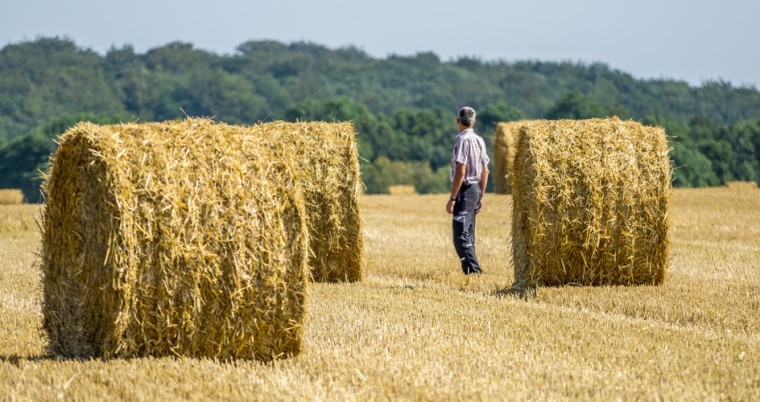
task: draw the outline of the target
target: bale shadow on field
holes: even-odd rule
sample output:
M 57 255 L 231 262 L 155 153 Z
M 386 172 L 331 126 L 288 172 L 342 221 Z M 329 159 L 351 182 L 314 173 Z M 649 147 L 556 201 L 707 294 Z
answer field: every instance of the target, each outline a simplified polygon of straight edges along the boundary
M 512 286 L 502 289 L 495 291 L 494 295 L 498 297 L 515 297 L 526 301 L 531 300 L 535 298 L 537 294 L 537 290 L 536 286 L 527 285 L 527 284 L 515 282 Z
M 8 363 L 20 369 L 22 362 L 32 363 L 49 362 L 78 362 L 82 363 L 89 362 L 106 362 L 127 361 L 156 358 L 164 358 L 177 359 L 179 356 L 136 356 L 112 358 L 108 358 L 101 356 L 68 356 L 52 353 L 43 355 L 26 356 L 14 354 L 10 355 L 0 355 L 0 364 Z M 218 363 L 226 363 L 215 358 L 191 358 L 195 359 L 212 361 Z M 273 362 L 260 362 L 263 366 L 272 365 L 275 363 Z
M 0 363 L 8 363 L 18 368 L 19 368 L 22 361 L 35 363 L 39 362 L 50 361 L 63 361 L 84 360 L 80 358 L 69 358 L 52 354 L 39 355 L 29 356 L 25 356 L 14 354 L 9 355 L 0 355 Z

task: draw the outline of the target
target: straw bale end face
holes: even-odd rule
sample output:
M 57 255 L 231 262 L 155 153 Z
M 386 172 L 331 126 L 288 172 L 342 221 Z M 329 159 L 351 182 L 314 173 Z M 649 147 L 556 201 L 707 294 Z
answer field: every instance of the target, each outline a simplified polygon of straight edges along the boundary
M 256 359 L 265 361 L 296 354 L 300 351 L 308 272 L 306 263 L 308 242 L 304 201 L 300 182 L 287 155 L 263 146 L 243 128 L 197 119 L 176 122 L 103 126 L 82 123 L 61 136 L 60 146 L 52 159 L 43 218 L 43 322 L 54 353 L 70 356 L 132 357 L 175 355 L 227 359 Z
M 20 204 L 24 203 L 24 196 L 22 191 L 18 189 L 0 189 L 0 205 L 13 205 Z
M 546 121 L 522 126 L 518 137 L 513 180 L 513 256 L 516 282 L 531 285 L 614 285 L 659 284 L 664 280 L 668 262 L 670 221 L 668 207 L 671 185 L 669 149 L 663 129 L 643 126 L 639 123 L 612 118 L 608 119 Z
M 504 122 L 497 125 L 494 135 L 493 145 L 494 159 L 494 170 L 492 173 L 494 181 L 494 192 L 498 194 L 512 194 L 512 187 L 511 178 L 515 153 L 515 139 L 520 126 L 526 122 L 519 121 L 517 122 Z
M 417 191 L 413 185 L 392 185 L 388 187 L 388 191 L 390 195 L 417 195 Z
M 351 123 L 306 122 L 292 123 L 277 121 L 253 126 L 261 141 L 268 144 L 281 144 L 298 161 L 296 165 L 305 194 L 309 237 L 310 262 L 312 279 L 317 282 L 354 282 L 362 280 L 364 267 L 363 235 L 359 201 L 361 182 L 355 129 Z
M 757 183 L 752 181 L 729 181 L 725 183 L 724 187 L 729 189 L 740 190 L 753 190 L 758 188 Z

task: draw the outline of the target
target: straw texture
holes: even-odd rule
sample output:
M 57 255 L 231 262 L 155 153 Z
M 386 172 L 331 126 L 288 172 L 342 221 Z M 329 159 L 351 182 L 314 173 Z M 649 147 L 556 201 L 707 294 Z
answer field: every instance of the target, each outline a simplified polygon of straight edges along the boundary
M 18 189 L 0 189 L 0 205 L 10 205 L 23 204 L 24 200 L 23 192 Z
M 742 190 L 753 190 L 758 188 L 757 183 L 753 181 L 729 181 L 725 183 L 724 187 L 731 189 Z
M 43 215 L 43 321 L 54 352 L 62 355 L 116 357 L 177 355 L 226 359 L 251 358 L 265 361 L 300 352 L 308 270 L 306 263 L 308 242 L 305 219 L 305 208 L 300 182 L 287 153 L 261 146 L 247 128 L 215 124 L 207 120 L 190 119 L 177 122 L 104 126 L 82 123 L 65 132 L 51 161 L 51 173 L 46 183 L 47 197 Z
M 515 139 L 517 136 L 517 132 L 521 126 L 528 121 L 516 121 L 514 122 L 504 122 L 497 124 L 494 136 L 493 149 L 494 147 L 494 170 L 492 174 L 494 182 L 494 192 L 498 194 L 512 194 L 511 174 L 513 170 L 513 164 L 515 153 Z
M 413 185 L 392 185 L 388 187 L 388 191 L 390 195 L 416 195 L 417 191 Z
M 301 179 L 306 201 L 306 209 L 310 240 L 310 265 L 313 280 L 319 282 L 354 282 L 362 280 L 364 263 L 363 236 L 359 202 L 361 184 L 357 145 L 355 139 L 356 131 L 351 123 L 300 122 L 295 123 L 278 121 L 255 125 L 250 132 L 257 136 L 262 143 L 272 146 L 284 146 L 296 162 L 295 166 Z
M 669 222 L 668 205 L 671 187 L 669 152 L 664 130 L 614 118 L 610 119 L 544 121 L 522 126 L 519 132 L 513 178 L 513 252 L 516 282 L 527 286 L 572 284 L 605 285 L 660 284 L 665 278 L 669 249 Z

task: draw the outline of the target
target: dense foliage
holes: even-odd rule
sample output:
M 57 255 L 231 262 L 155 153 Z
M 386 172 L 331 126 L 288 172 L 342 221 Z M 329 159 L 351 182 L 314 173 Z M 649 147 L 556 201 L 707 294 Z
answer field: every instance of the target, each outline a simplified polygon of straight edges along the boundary
M 713 186 L 729 180 L 760 180 L 760 91 L 751 87 L 735 87 L 726 82 L 707 82 L 696 88 L 674 80 L 640 80 L 600 63 L 588 65 L 566 62 L 488 62 L 470 58 L 442 61 L 432 52 L 376 59 L 353 47 L 334 49 L 308 43 L 285 44 L 272 41 L 252 41 L 241 44 L 234 55 L 217 55 L 177 41 L 139 54 L 130 46 L 113 48 L 103 55 L 84 49 L 67 39 L 43 38 L 33 41 L 7 45 L 0 50 L 0 187 L 24 188 L 26 199 L 37 200 L 40 171 L 44 170 L 56 136 L 79 119 L 99 122 L 168 120 L 186 116 L 210 116 L 229 123 L 251 123 L 276 119 L 297 120 L 353 120 L 358 128 L 364 178 L 368 193 L 385 192 L 389 184 L 414 184 L 420 192 L 446 191 L 448 157 L 456 129 L 453 112 L 462 105 L 471 105 L 479 111 L 479 130 L 489 144 L 495 122 L 528 118 L 585 118 L 615 115 L 665 127 L 672 138 L 676 186 Z

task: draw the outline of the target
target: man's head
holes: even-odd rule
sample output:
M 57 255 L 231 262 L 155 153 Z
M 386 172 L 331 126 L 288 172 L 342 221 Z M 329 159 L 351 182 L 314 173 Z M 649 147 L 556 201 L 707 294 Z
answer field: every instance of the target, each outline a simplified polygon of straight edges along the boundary
M 476 118 L 476 113 L 474 109 L 470 107 L 466 106 L 459 109 L 457 116 L 457 123 L 465 127 L 471 127 L 475 124 Z

